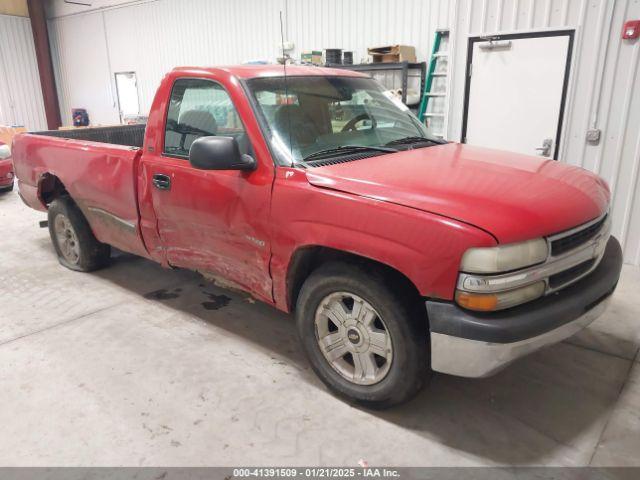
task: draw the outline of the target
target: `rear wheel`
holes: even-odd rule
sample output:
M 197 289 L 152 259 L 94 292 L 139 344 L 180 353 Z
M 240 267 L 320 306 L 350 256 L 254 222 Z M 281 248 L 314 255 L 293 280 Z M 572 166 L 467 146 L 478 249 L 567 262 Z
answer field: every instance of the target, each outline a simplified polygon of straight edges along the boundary
M 99 242 L 95 237 L 86 219 L 80 210 L 70 197 L 64 197 L 56 198 L 49 206 L 48 213 L 48 222 L 50 235 L 60 263 L 67 268 L 78 271 L 89 272 L 104 267 L 109 263 L 110 255 L 110 246 Z
M 367 407 L 376 408 L 386 408 L 406 401 L 418 392 L 426 380 L 428 369 L 428 341 L 426 325 L 426 318 L 416 318 L 415 310 L 405 297 L 386 287 L 383 277 L 358 266 L 334 262 L 319 268 L 305 281 L 298 298 L 296 310 L 298 329 L 302 344 L 315 372 L 332 391 L 342 397 Z

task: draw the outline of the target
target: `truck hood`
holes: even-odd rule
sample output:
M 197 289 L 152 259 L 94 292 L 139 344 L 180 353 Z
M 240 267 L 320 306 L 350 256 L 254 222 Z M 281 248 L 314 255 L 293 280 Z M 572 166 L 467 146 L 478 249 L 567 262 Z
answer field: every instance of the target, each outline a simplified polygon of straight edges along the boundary
M 312 185 L 401 205 L 468 223 L 489 232 L 501 243 L 510 243 L 561 232 L 596 218 L 606 211 L 610 196 L 607 184 L 599 177 L 581 168 L 570 166 L 557 161 L 507 152 L 452 143 L 443 145 L 388 154 L 340 164 L 309 168 L 306 175 Z

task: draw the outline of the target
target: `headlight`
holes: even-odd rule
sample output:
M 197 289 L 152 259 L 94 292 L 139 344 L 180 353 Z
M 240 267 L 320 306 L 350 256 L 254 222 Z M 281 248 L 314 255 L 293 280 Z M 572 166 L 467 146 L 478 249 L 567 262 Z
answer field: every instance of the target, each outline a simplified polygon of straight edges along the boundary
M 10 147 L 9 146 L 5 144 L 1 144 L 0 147 L 0 160 L 6 159 L 10 157 L 11 155 Z
M 461 260 L 461 271 L 455 296 L 456 302 L 464 308 L 480 311 L 494 311 L 509 308 L 539 298 L 545 293 L 546 283 L 538 278 L 530 278 L 519 269 L 546 262 L 548 255 L 548 245 L 544 237 L 524 242 L 497 246 L 488 248 L 473 248 L 466 251 Z
M 471 293 L 460 290 L 456 291 L 456 302 L 464 308 L 480 311 L 493 311 L 505 309 L 520 304 L 536 299 L 543 295 L 546 285 L 544 280 L 524 287 L 502 292 L 486 294 Z
M 548 255 L 548 250 L 547 241 L 542 238 L 519 243 L 503 245 L 489 248 L 473 248 L 466 251 L 462 257 L 461 266 L 461 271 L 471 273 L 496 273 L 509 271 L 537 264 L 545 261 Z

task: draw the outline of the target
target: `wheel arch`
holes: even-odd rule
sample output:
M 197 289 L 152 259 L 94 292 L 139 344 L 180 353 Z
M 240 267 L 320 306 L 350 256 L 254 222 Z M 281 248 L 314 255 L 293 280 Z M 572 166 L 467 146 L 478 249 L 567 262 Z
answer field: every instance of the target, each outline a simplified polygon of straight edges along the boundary
M 70 195 L 66 187 L 59 177 L 52 173 L 46 172 L 41 175 L 38 182 L 37 192 L 38 198 L 44 207 L 48 207 L 52 201 L 64 195 Z
M 287 306 L 289 311 L 293 312 L 304 281 L 320 266 L 330 262 L 341 262 L 365 267 L 383 276 L 388 283 L 396 288 L 400 294 L 411 300 L 422 313 L 423 310 L 426 319 L 426 310 L 424 303 L 417 287 L 404 273 L 390 265 L 371 258 L 350 252 L 320 245 L 306 245 L 298 248 L 291 257 L 286 274 L 286 284 Z

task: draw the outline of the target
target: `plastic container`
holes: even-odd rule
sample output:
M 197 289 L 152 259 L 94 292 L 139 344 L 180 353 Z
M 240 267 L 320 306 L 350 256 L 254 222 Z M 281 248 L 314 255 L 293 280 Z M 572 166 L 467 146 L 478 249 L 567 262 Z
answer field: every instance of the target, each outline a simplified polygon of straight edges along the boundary
M 329 65 L 332 64 L 342 64 L 342 49 L 325 49 L 325 64 Z

